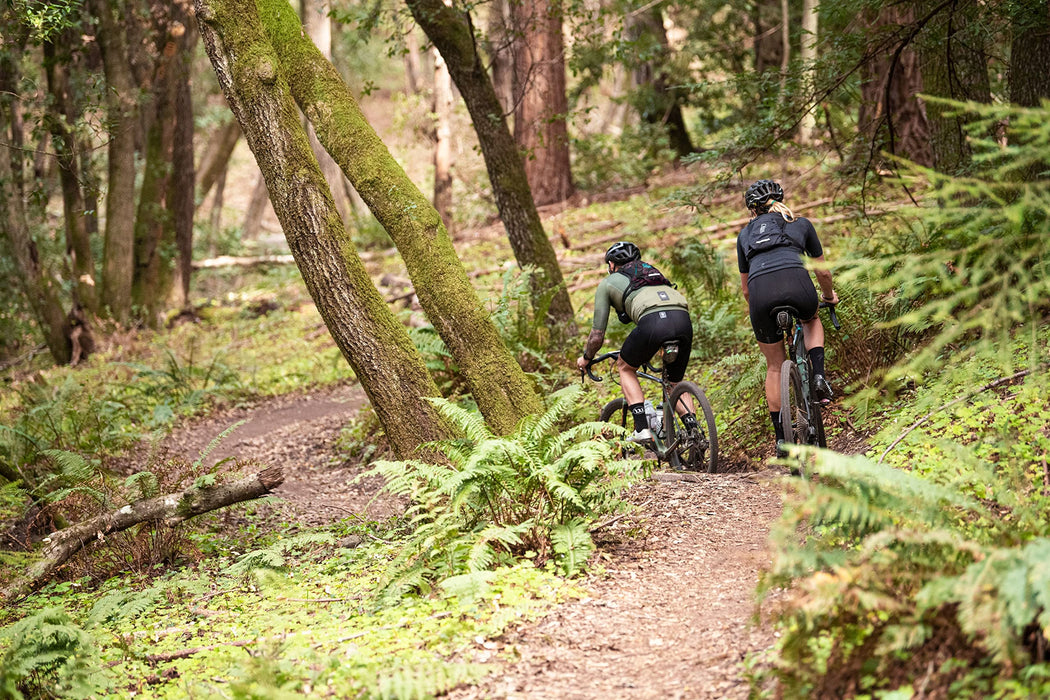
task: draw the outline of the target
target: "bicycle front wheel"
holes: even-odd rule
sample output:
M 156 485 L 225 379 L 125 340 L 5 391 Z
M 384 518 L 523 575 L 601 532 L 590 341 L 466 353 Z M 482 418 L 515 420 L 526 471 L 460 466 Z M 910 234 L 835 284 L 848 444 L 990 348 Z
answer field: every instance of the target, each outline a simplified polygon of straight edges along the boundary
M 816 404 L 809 402 L 803 389 L 801 374 L 796 364 L 791 360 L 784 360 L 781 372 L 781 406 L 780 415 L 785 441 L 791 443 L 823 446 L 820 436 L 823 431 L 819 408 Z
M 620 426 L 626 428 L 628 424 L 628 419 L 631 413 L 627 409 L 626 401 L 622 397 L 613 400 L 606 404 L 601 411 L 599 420 L 603 422 L 609 422 Z
M 669 417 L 667 432 L 667 441 L 669 445 L 675 445 L 674 452 L 681 467 L 687 470 L 712 472 L 716 472 L 718 455 L 717 436 L 713 411 L 705 394 L 695 383 L 683 381 L 678 383 L 668 399 L 669 410 L 665 415 L 665 421 Z M 698 430 L 692 434 L 687 430 L 679 413 L 680 410 L 696 413 Z M 691 398 L 691 405 L 686 401 L 686 397 Z

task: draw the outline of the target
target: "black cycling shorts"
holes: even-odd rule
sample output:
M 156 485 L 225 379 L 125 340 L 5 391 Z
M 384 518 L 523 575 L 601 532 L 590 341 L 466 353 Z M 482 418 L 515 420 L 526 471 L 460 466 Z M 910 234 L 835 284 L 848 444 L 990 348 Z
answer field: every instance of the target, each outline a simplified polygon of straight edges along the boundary
M 676 339 L 680 341 L 679 354 L 675 361 L 666 366 L 668 379 L 674 383 L 682 380 L 688 363 L 693 335 L 692 323 L 688 312 L 683 309 L 670 309 L 653 312 L 642 317 L 624 342 L 620 352 L 620 357 L 626 364 L 636 368 L 650 360 L 666 341 Z
M 759 276 L 748 281 L 750 319 L 757 340 L 763 343 L 777 343 L 783 339 L 783 333 L 770 313 L 772 309 L 778 306 L 790 305 L 796 308 L 802 320 L 808 321 L 816 315 L 818 308 L 818 299 L 816 289 L 808 271 L 804 268 L 787 268 Z

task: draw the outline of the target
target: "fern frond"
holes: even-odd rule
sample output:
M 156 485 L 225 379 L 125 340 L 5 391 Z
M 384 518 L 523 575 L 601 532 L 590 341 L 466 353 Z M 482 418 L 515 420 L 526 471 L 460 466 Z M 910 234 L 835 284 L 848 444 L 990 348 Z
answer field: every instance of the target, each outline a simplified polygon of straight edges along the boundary
M 193 463 L 192 468 L 195 473 L 199 470 L 204 461 L 211 452 L 231 433 L 239 427 L 247 422 L 246 418 L 234 423 L 224 430 L 214 438 L 208 444 Z
M 585 521 L 579 518 L 574 518 L 568 522 L 556 525 L 551 532 L 551 541 L 555 552 L 559 557 L 559 562 L 567 576 L 571 576 L 584 568 L 589 557 L 594 550 L 594 544 L 590 534 L 587 530 Z

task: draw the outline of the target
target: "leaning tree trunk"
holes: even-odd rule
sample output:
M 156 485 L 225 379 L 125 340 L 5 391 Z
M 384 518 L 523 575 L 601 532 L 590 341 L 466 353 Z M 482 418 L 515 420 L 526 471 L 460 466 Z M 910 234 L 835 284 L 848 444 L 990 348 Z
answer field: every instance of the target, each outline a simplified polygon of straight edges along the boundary
M 52 534 L 47 540 L 41 559 L 28 568 L 24 576 L 4 588 L 0 597 L 9 602 L 25 595 L 56 572 L 64 563 L 90 543 L 105 540 L 107 535 L 123 531 L 144 522 L 160 523 L 166 527 L 173 527 L 201 514 L 234 504 L 258 498 L 270 493 L 284 481 L 283 471 L 278 467 L 272 467 L 234 482 L 208 486 L 192 486 L 181 492 L 166 494 L 128 504 L 118 509 L 80 522 Z
M 330 192 L 310 147 L 295 104 L 277 58 L 264 33 L 253 0 L 196 0 L 195 7 L 201 35 L 219 82 L 266 179 L 272 202 L 308 289 L 331 334 L 360 381 L 396 453 L 403 458 L 411 457 L 422 444 L 450 436 L 450 431 L 426 398 L 441 395 L 401 322 L 395 318 L 372 283 L 336 211 Z
M 514 138 L 524 156 L 525 173 L 536 205 L 541 206 L 565 201 L 573 194 L 574 188 L 571 175 L 567 126 L 568 105 L 566 86 L 561 0 L 516 0 L 510 4 L 515 40 L 513 44 L 515 109 L 514 114 Z
M 226 170 L 233 151 L 241 136 L 240 125 L 234 117 L 228 122 L 213 133 L 197 168 L 197 186 L 198 190 L 196 198 L 198 207 L 203 203 L 212 188 Z
M 504 344 L 488 314 L 479 301 L 439 215 L 423 193 L 409 179 L 366 120 L 345 83 L 334 68 L 301 32 L 298 19 L 286 0 L 257 0 L 265 27 L 280 58 L 296 100 L 314 124 L 320 138 L 399 249 L 425 313 L 449 349 L 463 373 L 481 412 L 496 432 L 510 432 L 523 416 L 540 410 L 541 402 L 531 383 Z
M 66 238 L 66 253 L 71 259 L 70 267 L 74 276 L 74 288 L 77 302 L 93 314 L 98 312 L 98 299 L 94 259 L 85 214 L 87 210 L 81 182 L 76 136 L 73 129 L 82 116 L 82 110 L 70 93 L 69 74 L 70 57 L 68 51 L 73 47 L 72 32 L 67 31 L 61 37 L 59 45 L 49 40 L 43 46 L 44 59 L 48 88 L 53 100 L 53 110 L 45 115 L 55 149 L 63 195 L 63 214 Z
M 945 3 L 938 0 L 924 0 L 919 6 L 923 15 L 932 14 L 921 42 L 919 51 L 925 94 L 960 101 L 974 101 L 988 104 L 991 100 L 990 79 L 981 28 L 971 21 L 967 13 L 976 11 L 976 3 L 971 0 L 961 0 L 957 3 Z M 966 124 L 971 120 L 965 115 L 953 114 L 958 108 L 928 101 L 926 108 L 930 129 L 934 169 L 947 174 L 960 174 L 969 168 L 973 154 L 967 139 Z
M 533 200 L 521 155 L 507 125 L 502 108 L 484 65 L 469 17 L 445 6 L 441 0 L 406 0 L 414 18 L 443 56 L 453 80 L 464 100 L 476 131 L 500 215 L 520 268 L 533 267 L 539 274 L 533 293 L 534 303 L 541 306 L 544 297 L 551 298 L 548 313 L 555 346 L 565 346 L 576 334 L 574 312 L 554 250 L 544 230 Z
M 109 136 L 106 208 L 101 305 L 116 321 L 125 322 L 130 318 L 135 257 L 135 126 L 137 87 L 128 61 L 123 32 L 114 15 L 123 12 L 122 3 L 117 0 L 90 0 L 92 15 L 99 19 L 97 39 L 102 57 L 107 90 L 106 97 Z

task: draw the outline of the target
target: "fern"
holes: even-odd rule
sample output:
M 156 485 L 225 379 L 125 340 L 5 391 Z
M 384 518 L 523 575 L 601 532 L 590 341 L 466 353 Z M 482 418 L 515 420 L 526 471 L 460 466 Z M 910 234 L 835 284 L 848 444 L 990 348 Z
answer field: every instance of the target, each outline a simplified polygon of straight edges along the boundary
M 580 519 L 576 518 L 568 522 L 557 525 L 552 532 L 552 541 L 554 550 L 560 557 L 560 563 L 566 575 L 571 576 L 583 569 L 586 565 L 587 560 L 594 548 L 594 543 L 586 527 L 586 523 Z
M 235 576 L 243 576 L 257 570 L 283 570 L 286 566 L 288 555 L 297 550 L 306 549 L 313 545 L 332 545 L 336 539 L 329 533 L 321 532 L 309 532 L 297 535 L 291 538 L 280 540 L 266 548 L 251 551 L 241 555 L 235 563 L 228 568 L 229 573 Z
M 101 688 L 96 650 L 89 634 L 73 623 L 66 613 L 58 609 L 48 609 L 20 620 L 0 633 L 6 642 L 6 648 L 0 660 L 0 695 L 20 700 L 28 695 L 44 695 L 68 698 L 86 698 L 94 696 Z
M 588 423 L 558 430 L 578 405 L 582 390 L 574 385 L 551 396 L 543 413 L 523 418 L 514 434 L 495 437 L 479 415 L 441 399 L 432 400 L 438 411 L 465 436 L 436 446 L 450 461 L 444 466 L 413 461 L 378 461 L 364 477 L 377 474 L 385 478 L 384 491 L 407 497 L 411 502 L 405 514 L 413 532 L 407 544 L 393 559 L 386 574 L 382 596 L 387 600 L 414 587 L 420 590 L 446 578 L 491 569 L 532 551 L 540 563 L 549 557 L 557 535 L 556 555 L 570 574 L 581 570 L 594 547 L 585 526 L 596 517 L 624 508 L 620 493 L 642 474 L 640 463 L 619 459 L 621 444 L 601 438 L 611 430 L 607 423 Z
M 476 680 L 487 673 L 489 669 L 479 664 L 455 664 L 436 661 L 420 663 L 396 669 L 392 672 L 381 672 L 373 685 L 366 686 L 365 697 L 375 700 L 429 700 L 443 694 L 459 685 Z

